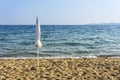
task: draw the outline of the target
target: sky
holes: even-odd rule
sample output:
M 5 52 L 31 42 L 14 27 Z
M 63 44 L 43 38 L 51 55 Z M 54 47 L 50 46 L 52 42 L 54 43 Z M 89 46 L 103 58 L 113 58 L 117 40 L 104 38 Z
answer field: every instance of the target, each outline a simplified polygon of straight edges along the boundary
M 120 0 L 0 0 L 0 24 L 3 25 L 9 24 L 12 25 L 22 25 L 27 24 L 27 25 L 31 24 L 35 24 L 35 20 L 37 16 L 40 20 L 40 23 L 43 25 L 77 25 L 81 24 L 98 23 L 112 23 L 110 22 L 116 23 L 120 23 Z

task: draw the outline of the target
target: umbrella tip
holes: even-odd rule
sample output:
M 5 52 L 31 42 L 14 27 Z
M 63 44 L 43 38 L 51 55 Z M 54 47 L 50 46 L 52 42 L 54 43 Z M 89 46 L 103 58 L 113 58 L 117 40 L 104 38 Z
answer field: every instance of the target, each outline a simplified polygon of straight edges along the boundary
M 38 16 L 37 15 L 36 20 L 38 20 Z
M 39 20 L 37 16 L 36 19 L 36 24 L 38 24 Z

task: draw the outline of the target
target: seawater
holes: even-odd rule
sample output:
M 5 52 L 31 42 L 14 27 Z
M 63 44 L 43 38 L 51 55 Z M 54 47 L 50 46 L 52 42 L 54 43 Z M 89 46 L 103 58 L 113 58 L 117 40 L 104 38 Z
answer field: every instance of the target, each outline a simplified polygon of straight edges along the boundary
M 41 49 L 40 47 L 40 57 L 64 57 L 68 56 L 72 57 L 79 56 L 77 57 L 86 56 L 120 56 L 120 25 L 41 25 L 41 41 L 43 45 Z M 0 57 L 35 57 L 36 55 L 36 49 L 34 44 L 35 42 L 35 25 L 0 25 Z

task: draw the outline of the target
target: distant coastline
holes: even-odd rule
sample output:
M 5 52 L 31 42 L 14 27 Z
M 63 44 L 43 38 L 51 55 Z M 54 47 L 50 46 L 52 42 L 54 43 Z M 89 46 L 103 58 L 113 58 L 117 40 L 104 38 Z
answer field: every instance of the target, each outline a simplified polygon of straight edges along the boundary
M 112 23 L 94 23 L 84 24 L 87 25 L 120 25 L 120 23 L 116 23 L 110 22 Z

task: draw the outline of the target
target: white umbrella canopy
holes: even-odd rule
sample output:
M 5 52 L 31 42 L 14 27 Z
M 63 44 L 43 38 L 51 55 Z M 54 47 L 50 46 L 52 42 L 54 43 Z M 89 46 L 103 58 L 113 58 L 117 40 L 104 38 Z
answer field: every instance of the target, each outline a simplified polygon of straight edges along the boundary
M 40 29 L 41 31 L 40 27 L 40 23 L 38 19 L 38 16 L 36 19 L 36 36 L 35 47 L 37 48 L 41 48 L 42 46 L 42 44 L 40 40 L 41 34 L 41 33 Z

